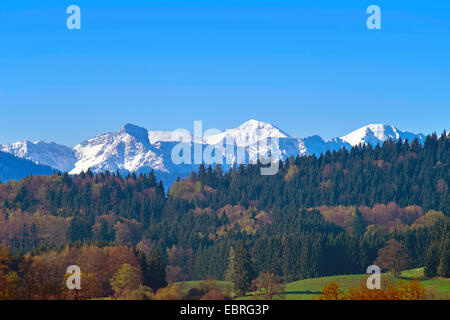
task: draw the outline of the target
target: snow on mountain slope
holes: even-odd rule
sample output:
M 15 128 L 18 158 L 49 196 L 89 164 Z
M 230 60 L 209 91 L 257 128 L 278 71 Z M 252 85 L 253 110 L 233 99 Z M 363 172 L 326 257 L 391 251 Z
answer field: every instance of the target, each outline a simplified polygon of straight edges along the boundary
M 300 155 L 314 155 L 318 156 L 322 153 L 324 154 L 328 150 L 330 151 L 342 149 L 344 147 L 349 150 L 352 146 L 346 142 L 339 138 L 335 138 L 325 141 L 321 137 L 317 135 L 313 135 L 305 138 L 301 138 L 305 150 L 303 154 Z
M 376 124 L 370 124 L 354 131 L 341 138 L 344 141 L 348 143 L 353 146 L 360 144 L 366 144 L 368 143 L 375 147 L 377 143 L 382 144 L 384 141 L 392 139 L 392 140 L 407 139 L 411 141 L 417 137 L 422 144 L 424 142 L 425 136 L 421 134 L 416 134 L 400 130 L 395 127 L 390 125 Z
M 48 143 L 41 141 L 31 142 L 26 140 L 10 144 L 6 144 L 0 145 L 0 151 L 12 154 L 18 157 L 33 161 L 33 162 L 51 167 L 64 172 L 67 172 L 73 169 L 74 165 L 77 160 L 73 150 L 68 147 L 54 143 Z
M 230 129 L 225 131 L 225 132 L 213 135 L 205 136 L 203 138 L 204 143 L 212 145 L 215 145 L 219 143 L 225 144 L 227 140 L 232 141 L 238 146 L 247 146 L 252 145 L 259 141 L 273 137 L 282 138 L 291 138 L 290 136 L 271 124 L 251 119 L 238 127 L 234 129 Z
M 163 157 L 154 146 L 150 143 L 148 131 L 146 129 L 130 124 L 125 124 L 119 132 L 101 134 L 74 147 L 75 153 L 78 160 L 70 174 L 77 174 L 90 168 L 93 172 L 110 171 L 123 171 L 134 172 L 144 167 L 154 168 L 154 170 L 167 171 L 163 162 Z
M 183 141 L 186 139 L 190 139 L 190 141 L 194 141 L 200 143 L 202 142 L 198 139 L 194 139 L 194 137 L 189 132 L 189 134 L 183 130 L 183 132 L 181 132 L 176 130 L 174 131 L 148 131 L 148 138 L 151 144 L 155 144 L 159 142 L 178 142 Z
M 250 120 L 239 127 L 217 135 L 204 137 L 203 141 L 199 139 L 192 139 L 189 145 L 190 159 L 189 163 L 176 164 L 172 158 L 172 150 L 182 139 L 180 134 L 157 131 L 153 132 L 131 124 L 127 124 L 118 132 L 113 132 L 99 135 L 74 147 L 75 154 L 78 159 L 70 173 L 75 174 L 86 171 L 90 168 L 93 172 L 109 171 L 136 172 L 147 172 L 153 169 L 157 174 L 170 178 L 189 175 L 191 171 L 197 169 L 200 163 L 194 163 L 195 146 L 199 146 L 204 156 L 218 144 L 222 146 L 222 150 L 216 149 L 222 154 L 209 161 L 203 157 L 204 163 L 215 165 L 215 159 L 220 158 L 219 162 L 227 169 L 231 163 L 237 161 L 237 146 L 243 148 L 244 163 L 254 160 L 261 154 L 265 154 L 270 146 L 256 143 L 270 137 L 279 137 L 283 157 L 293 154 L 299 154 L 299 139 L 291 138 L 280 130 L 269 124 Z M 225 146 L 227 136 L 237 141 L 236 146 L 229 148 Z
M 173 132 L 171 131 L 149 131 L 148 134 L 149 141 L 153 144 L 157 142 L 167 142 L 174 141 L 173 134 Z
M 274 138 L 278 139 L 280 153 L 271 155 L 276 158 L 284 158 L 304 152 L 304 149 L 300 139 L 294 138 L 273 125 L 272 124 L 251 119 L 236 128 L 227 130 L 224 132 L 212 135 L 203 136 L 203 143 L 207 145 L 216 145 L 227 146 L 234 145 L 236 148 L 229 148 L 223 152 L 224 157 L 233 161 L 240 160 L 236 155 L 237 148 L 242 148 L 245 154 L 245 163 L 254 162 L 261 157 L 269 157 L 271 148 L 271 142 Z
M 375 145 L 389 139 L 406 139 L 410 141 L 417 137 L 422 143 L 425 136 L 399 130 L 393 126 L 383 125 L 369 125 L 356 130 L 341 138 L 334 138 L 326 141 L 317 135 L 301 138 L 293 137 L 271 124 L 251 119 L 236 128 L 219 133 L 193 138 L 192 134 L 184 135 L 178 132 L 166 131 L 149 131 L 144 128 L 130 124 L 124 125 L 119 131 L 102 134 L 79 144 L 73 149 L 53 143 L 23 141 L 11 144 L 0 145 L 0 150 L 31 161 L 75 174 L 91 169 L 95 173 L 118 170 L 122 173 L 140 172 L 147 173 L 151 170 L 168 186 L 179 176 L 184 177 L 189 175 L 192 170 L 197 170 L 200 162 L 196 163 L 194 155 L 196 149 L 201 151 L 202 155 L 208 154 L 212 156 L 208 159 L 200 159 L 207 165 L 214 165 L 219 158 L 224 170 L 228 170 L 232 163 L 243 163 L 247 164 L 261 158 L 271 156 L 284 159 L 290 156 L 305 155 L 319 155 L 327 151 L 338 150 L 344 147 L 348 149 L 360 143 L 367 143 Z M 182 141 L 186 142 L 185 138 L 189 138 L 187 150 L 190 163 L 179 163 L 172 158 L 173 149 Z M 279 141 L 279 152 L 271 154 L 271 141 Z M 219 152 L 217 158 L 212 150 Z

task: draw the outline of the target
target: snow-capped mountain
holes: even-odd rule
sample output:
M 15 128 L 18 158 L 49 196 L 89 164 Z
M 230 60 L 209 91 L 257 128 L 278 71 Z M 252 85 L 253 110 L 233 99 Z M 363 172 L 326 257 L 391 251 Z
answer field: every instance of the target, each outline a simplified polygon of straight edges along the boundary
M 167 185 L 173 183 L 179 176 L 182 177 L 188 176 L 192 170 L 199 169 L 193 164 L 177 164 L 173 163 L 171 155 L 174 148 L 181 139 L 180 135 L 167 132 L 161 133 L 150 132 L 146 129 L 132 124 L 126 124 L 117 132 L 113 132 L 102 134 L 74 146 L 75 154 L 78 160 L 74 165 L 73 169 L 68 173 L 73 174 L 78 174 L 89 169 L 95 173 L 103 172 L 107 170 L 113 172 L 118 171 L 122 174 L 133 173 L 148 173 L 153 170 L 157 176 Z
M 52 142 L 48 143 L 41 141 L 32 142 L 26 140 L 13 143 L 0 145 L 0 151 L 12 154 L 17 157 L 33 161 L 33 162 L 51 167 L 64 172 L 67 172 L 73 169 L 77 159 L 72 148 L 57 144 Z
M 90 168 L 93 172 L 110 171 L 122 171 L 135 172 L 147 167 L 159 171 L 168 172 L 164 165 L 162 155 L 149 140 L 149 135 L 146 129 L 130 124 L 125 124 L 118 133 L 116 132 L 101 134 L 74 147 L 75 153 L 78 160 L 70 172 L 72 174 L 77 174 Z
M 319 155 L 329 150 L 338 150 L 344 147 L 348 149 L 359 144 L 370 144 L 374 146 L 389 139 L 408 139 L 408 141 L 418 138 L 420 142 L 424 142 L 424 135 L 402 131 L 392 126 L 375 124 L 368 125 L 339 138 L 335 138 L 325 141 L 318 135 L 302 138 L 293 137 L 271 124 L 251 119 L 236 128 L 220 132 L 213 132 L 201 137 L 195 137 L 188 132 L 168 131 L 153 131 L 131 124 L 126 124 L 117 132 L 104 133 L 76 145 L 73 149 L 53 143 L 23 141 L 11 144 L 0 145 L 0 150 L 56 169 L 74 174 L 90 169 L 95 173 L 118 170 L 122 173 L 140 172 L 147 173 L 154 169 L 156 175 L 168 186 L 179 177 L 188 176 L 192 170 L 196 170 L 201 162 L 214 165 L 218 160 L 222 162 L 224 170 L 228 170 L 232 163 L 248 163 L 270 155 L 271 142 L 278 141 L 279 152 L 271 156 L 284 159 L 291 156 L 315 154 Z M 181 141 L 185 142 L 181 151 L 175 148 Z M 173 159 L 173 155 L 183 158 L 182 164 Z M 200 150 L 202 156 L 199 162 L 195 160 Z M 210 155 L 209 159 L 204 155 Z
M 384 141 L 392 139 L 393 140 L 406 139 L 410 142 L 416 138 L 418 138 L 419 142 L 423 143 L 426 137 L 422 134 L 417 134 L 399 130 L 395 127 L 390 125 L 376 124 L 370 124 L 354 131 L 340 138 L 344 141 L 348 143 L 352 146 L 369 143 L 373 146 L 377 144 L 382 144 Z
M 251 119 L 234 129 L 230 129 L 217 134 L 209 135 L 203 137 L 203 144 L 215 146 L 218 145 L 227 147 L 231 145 L 236 147 L 235 149 L 229 148 L 222 153 L 227 159 L 231 159 L 233 162 L 254 162 L 262 156 L 267 158 L 270 154 L 271 146 L 272 141 L 278 141 L 280 151 L 278 155 L 271 155 L 275 157 L 285 158 L 291 155 L 303 154 L 306 151 L 300 139 L 292 137 L 283 131 L 271 124 Z M 243 150 L 246 158 L 245 161 L 237 160 L 236 151 L 237 147 Z
M 328 150 L 332 151 L 341 149 L 344 147 L 351 150 L 351 145 L 339 138 L 335 138 L 325 141 L 319 135 L 315 135 L 304 138 L 299 139 L 303 142 L 305 152 L 301 155 L 319 155 L 326 152 Z
M 271 124 L 252 119 L 247 121 L 236 128 L 227 130 L 224 132 L 212 135 L 204 136 L 203 139 L 204 143 L 212 145 L 223 144 L 229 141 L 233 142 L 238 146 L 247 146 L 255 144 L 259 141 L 268 139 L 269 138 L 293 138 L 278 128 Z

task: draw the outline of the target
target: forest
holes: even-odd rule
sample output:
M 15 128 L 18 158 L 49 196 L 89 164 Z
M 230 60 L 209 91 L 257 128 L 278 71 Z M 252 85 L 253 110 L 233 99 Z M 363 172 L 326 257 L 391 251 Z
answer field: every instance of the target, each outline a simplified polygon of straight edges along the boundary
M 47 176 L 32 176 L 0 185 L 0 297 L 38 298 L 45 299 L 52 297 L 66 298 L 69 293 L 61 289 L 66 267 L 72 264 L 78 265 L 89 280 L 86 297 L 110 296 L 121 292 L 120 274 L 136 275 L 135 295 L 147 296 L 147 290 L 153 291 L 181 281 L 209 279 L 232 280 L 238 269 L 243 276 L 239 289 L 243 294 L 257 275 L 271 274 L 286 282 L 323 276 L 365 273 L 366 268 L 375 262 L 381 249 L 397 240 L 405 255 L 405 268 L 426 267 L 427 274 L 450 277 L 450 197 L 449 192 L 450 170 L 450 136 L 445 132 L 440 136 L 433 134 L 428 136 L 422 146 L 418 141 L 389 141 L 377 146 L 364 145 L 314 156 L 300 156 L 280 162 L 278 175 L 260 176 L 261 163 L 236 166 L 224 173 L 220 165 L 206 167 L 202 165 L 187 178 L 176 180 L 167 193 L 153 173 L 123 176 L 116 172 L 106 172 L 94 175 L 90 170 L 74 176 L 57 172 Z

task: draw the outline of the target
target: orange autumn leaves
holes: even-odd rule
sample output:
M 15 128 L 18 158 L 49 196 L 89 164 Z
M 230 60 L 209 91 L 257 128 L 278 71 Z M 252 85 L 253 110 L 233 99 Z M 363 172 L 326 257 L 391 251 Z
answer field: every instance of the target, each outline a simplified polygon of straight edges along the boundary
M 420 300 L 426 298 L 426 291 L 423 285 L 417 280 L 406 282 L 400 280 L 395 283 L 388 282 L 387 284 L 382 286 L 382 289 L 378 289 L 370 290 L 361 282 L 359 288 L 351 287 L 346 294 L 342 289 L 339 288 L 339 284 L 335 281 L 331 282 L 323 289 L 322 293 L 319 297 L 319 300 Z

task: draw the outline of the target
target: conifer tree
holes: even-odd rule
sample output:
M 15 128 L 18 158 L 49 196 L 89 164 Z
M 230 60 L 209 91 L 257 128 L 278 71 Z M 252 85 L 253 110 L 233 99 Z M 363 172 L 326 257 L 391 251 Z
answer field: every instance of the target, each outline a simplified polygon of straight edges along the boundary
M 147 267 L 147 274 L 146 278 L 148 282 L 148 286 L 152 288 L 156 292 L 160 288 L 167 286 L 166 277 L 166 265 L 164 262 L 159 249 L 155 249 L 152 253 L 148 262 Z
M 235 253 L 235 261 L 232 280 L 234 284 L 235 289 L 242 297 L 248 291 L 251 285 L 253 277 L 253 271 L 250 254 L 243 241 L 240 241 L 237 246 Z
M 225 279 L 228 281 L 233 281 L 233 278 L 235 274 L 235 266 L 236 262 L 235 251 L 233 247 L 231 247 L 229 251 L 228 266 L 227 270 L 226 271 Z
M 439 248 L 437 244 L 433 244 L 428 248 L 425 260 L 425 264 L 424 275 L 427 277 L 433 277 L 437 276 L 437 272 L 440 261 L 440 252 Z
M 450 242 L 448 238 L 446 238 L 444 243 L 441 254 L 440 261 L 438 269 L 438 275 L 442 277 L 449 278 L 450 278 Z

